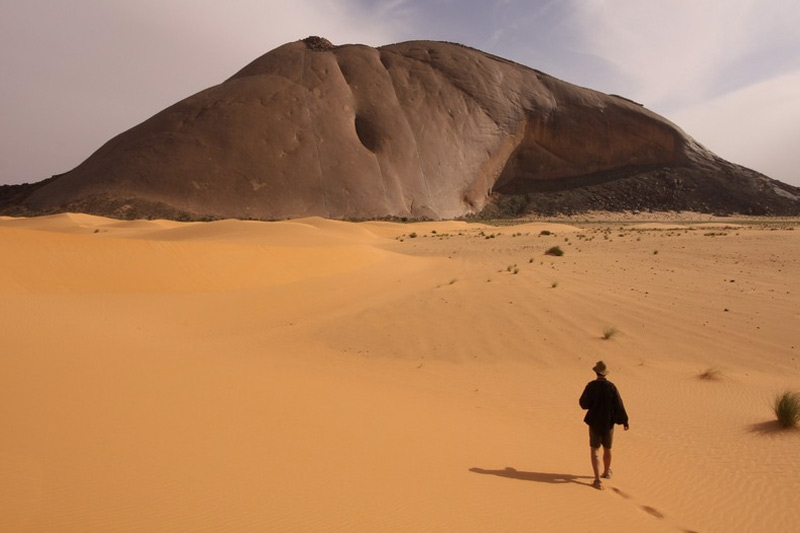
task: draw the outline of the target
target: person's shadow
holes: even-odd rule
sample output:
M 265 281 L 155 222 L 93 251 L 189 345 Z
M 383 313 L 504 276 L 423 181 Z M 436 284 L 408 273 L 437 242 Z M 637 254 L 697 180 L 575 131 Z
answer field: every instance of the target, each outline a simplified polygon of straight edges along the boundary
M 583 479 L 593 480 L 592 476 L 578 476 L 570 474 L 519 471 L 511 467 L 507 467 L 501 470 L 491 470 L 474 467 L 469 469 L 470 472 L 493 475 L 503 477 L 527 481 L 555 484 L 574 483 L 587 486 L 592 487 L 590 482 L 579 481 Z

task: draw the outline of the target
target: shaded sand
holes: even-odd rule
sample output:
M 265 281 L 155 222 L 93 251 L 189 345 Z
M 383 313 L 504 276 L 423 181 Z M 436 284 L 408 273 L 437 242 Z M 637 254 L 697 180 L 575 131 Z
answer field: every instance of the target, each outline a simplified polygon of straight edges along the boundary
M 778 431 L 769 405 L 776 391 L 800 388 L 800 233 L 795 222 L 768 223 L 730 220 L 726 228 L 672 220 L 627 222 L 537 221 L 502 227 L 452 222 L 401 225 L 382 222 L 353 224 L 315 219 L 270 223 L 229 221 L 195 224 L 155 221 L 124 222 L 82 215 L 0 220 L 0 315 L 3 324 L 0 386 L 0 531 L 791 531 L 800 523 L 796 496 L 800 474 L 800 432 Z M 596 359 L 607 361 L 631 415 L 631 432 L 617 432 L 613 477 L 602 492 L 592 489 L 586 430 L 576 401 Z M 543 254 L 556 244 L 566 252 L 561 258 Z M 601 337 L 609 326 L 619 332 L 607 341 Z

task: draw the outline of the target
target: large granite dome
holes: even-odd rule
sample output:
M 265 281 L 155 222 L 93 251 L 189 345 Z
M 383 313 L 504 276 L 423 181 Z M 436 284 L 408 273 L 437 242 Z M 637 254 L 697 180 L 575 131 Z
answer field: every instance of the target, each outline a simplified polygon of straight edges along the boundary
M 71 210 L 120 217 L 238 218 L 281 219 L 314 215 L 346 219 L 397 217 L 438 219 L 468 216 L 485 210 L 494 214 L 522 214 L 528 210 L 573 212 L 590 209 L 683 209 L 760 214 L 800 213 L 800 190 L 725 161 L 710 153 L 668 120 L 627 99 L 575 86 L 524 66 L 461 45 L 420 40 L 376 48 L 360 45 L 337 46 L 316 37 L 286 44 L 258 58 L 225 82 L 189 97 L 107 142 L 74 170 L 37 184 L 6 189 L 0 196 L 5 211 L 32 214 Z

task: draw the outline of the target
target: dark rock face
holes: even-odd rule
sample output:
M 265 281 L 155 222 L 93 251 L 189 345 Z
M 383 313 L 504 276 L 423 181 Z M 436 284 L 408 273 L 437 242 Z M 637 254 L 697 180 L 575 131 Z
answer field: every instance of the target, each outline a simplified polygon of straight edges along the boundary
M 709 212 L 760 214 L 800 214 L 800 190 L 725 161 L 707 151 L 667 120 L 626 99 L 578 87 L 515 63 L 456 44 L 420 41 L 373 48 L 361 45 L 336 46 L 317 36 L 279 47 L 252 62 L 228 80 L 177 103 L 109 141 L 73 171 L 24 188 L 0 188 L 0 212 L 34 214 L 69 210 L 126 218 L 136 217 L 281 219 L 315 215 L 345 219 L 396 217 L 440 219 L 462 217 L 481 213 L 514 216 L 533 210 L 545 213 L 635 209 L 687 209 Z

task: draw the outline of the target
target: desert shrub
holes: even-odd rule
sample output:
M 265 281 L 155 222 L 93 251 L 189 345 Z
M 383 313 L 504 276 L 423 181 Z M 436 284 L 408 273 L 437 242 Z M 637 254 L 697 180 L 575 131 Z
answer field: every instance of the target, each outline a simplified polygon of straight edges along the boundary
M 699 374 L 698 377 L 703 380 L 710 381 L 717 381 L 721 379 L 721 373 L 719 369 L 711 367 Z
M 542 230 L 541 232 L 540 230 L 540 235 L 543 236 L 547 236 L 551 235 L 551 232 L 548 230 Z
M 557 256 L 563 256 L 564 253 L 562 249 L 558 246 L 554 246 L 550 248 L 545 252 L 546 255 Z
M 610 327 L 605 328 L 602 335 L 603 339 L 608 340 L 615 336 L 620 332 L 617 328 L 608 326 Z
M 776 396 L 773 407 L 774 412 L 778 421 L 782 427 L 796 427 L 800 421 L 800 394 L 790 391 L 786 391 Z

